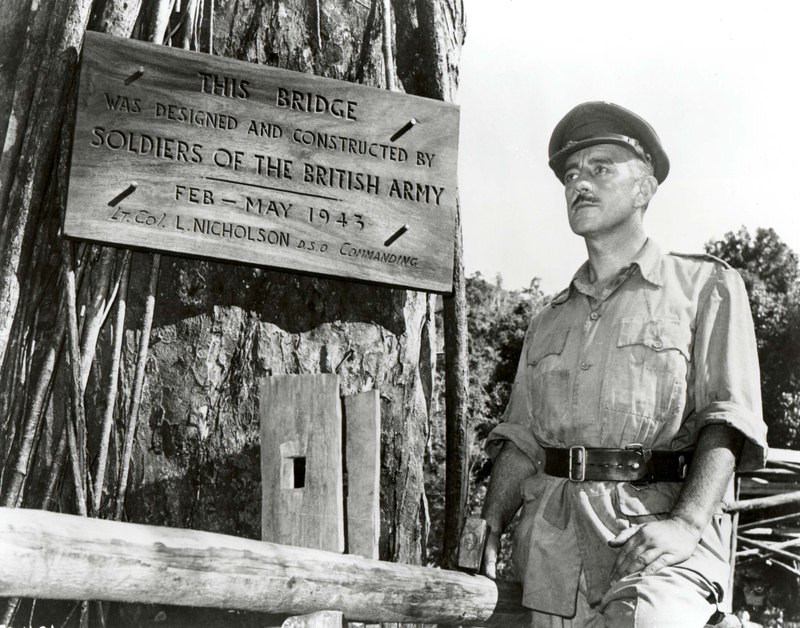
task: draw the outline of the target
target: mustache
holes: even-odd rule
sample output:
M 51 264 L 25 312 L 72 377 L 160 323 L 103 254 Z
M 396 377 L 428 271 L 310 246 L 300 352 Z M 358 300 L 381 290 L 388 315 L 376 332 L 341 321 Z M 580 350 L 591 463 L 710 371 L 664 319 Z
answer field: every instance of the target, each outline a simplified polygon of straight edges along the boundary
M 577 204 L 582 202 L 597 203 L 601 202 L 599 198 L 588 192 L 581 192 L 576 197 L 571 204 L 571 208 L 575 208 Z

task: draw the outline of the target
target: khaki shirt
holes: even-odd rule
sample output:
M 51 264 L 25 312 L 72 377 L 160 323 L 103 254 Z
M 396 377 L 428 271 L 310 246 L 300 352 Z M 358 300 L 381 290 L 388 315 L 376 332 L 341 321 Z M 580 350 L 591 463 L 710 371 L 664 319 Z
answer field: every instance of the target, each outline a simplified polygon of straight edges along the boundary
M 586 575 L 589 604 L 598 603 L 610 585 L 609 576 L 618 551 L 606 543 L 627 526 L 666 517 L 676 501 L 682 484 L 663 482 L 641 487 L 622 482 L 572 482 L 543 474 L 544 448 L 573 446 L 623 448 L 636 442 L 650 449 L 681 450 L 693 447 L 702 428 L 710 424 L 727 424 L 746 436 L 738 470 L 762 468 L 766 457 L 766 427 L 761 416 L 760 382 L 755 336 L 746 292 L 739 273 L 710 256 L 666 255 L 649 239 L 631 263 L 599 294 L 589 281 L 587 261 L 577 272 L 569 287 L 534 317 L 527 331 L 512 393 L 502 422 L 489 436 L 486 447 L 493 458 L 505 439 L 514 442 L 540 469 L 521 486 L 525 506 L 514 541 L 513 564 L 524 588 L 523 604 L 532 609 L 565 616 L 573 615 L 581 569 Z M 721 507 L 704 534 L 696 551 L 682 566 L 696 570 L 724 591 L 729 567 L 730 522 Z

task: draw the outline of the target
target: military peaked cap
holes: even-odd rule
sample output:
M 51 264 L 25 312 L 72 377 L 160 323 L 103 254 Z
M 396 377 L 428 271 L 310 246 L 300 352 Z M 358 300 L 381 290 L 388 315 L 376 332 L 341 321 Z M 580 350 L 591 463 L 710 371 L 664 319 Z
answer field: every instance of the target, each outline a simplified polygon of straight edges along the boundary
M 600 144 L 613 144 L 621 146 L 633 152 L 636 156 L 652 165 L 655 177 L 659 184 L 665 180 L 669 171 L 669 160 L 658 136 L 651 125 L 631 111 L 612 103 L 598 101 L 580 104 L 574 108 L 556 125 L 549 143 L 549 165 L 560 181 L 564 182 L 564 166 L 568 156 L 587 147 Z

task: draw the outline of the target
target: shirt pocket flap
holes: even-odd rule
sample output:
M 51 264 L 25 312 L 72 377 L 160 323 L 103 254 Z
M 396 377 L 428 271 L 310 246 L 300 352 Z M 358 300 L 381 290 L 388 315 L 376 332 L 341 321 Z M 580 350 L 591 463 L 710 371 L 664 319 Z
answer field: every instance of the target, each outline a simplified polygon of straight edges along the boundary
M 678 490 L 663 484 L 656 484 L 639 487 L 624 482 L 617 485 L 618 506 L 620 513 L 626 516 L 639 516 L 661 514 L 667 514 L 671 512 L 677 497 Z
M 687 361 L 691 361 L 691 353 L 690 348 L 692 339 L 691 330 L 689 326 L 676 319 L 646 319 L 631 317 L 620 319 L 620 331 L 617 346 L 621 347 L 633 345 L 644 345 L 657 352 L 671 350 L 677 350 L 684 356 Z
M 546 336 L 538 337 L 534 337 L 533 341 L 527 351 L 527 361 L 529 366 L 534 366 L 545 357 L 549 355 L 559 355 L 563 352 L 570 329 L 564 328 L 555 330 Z

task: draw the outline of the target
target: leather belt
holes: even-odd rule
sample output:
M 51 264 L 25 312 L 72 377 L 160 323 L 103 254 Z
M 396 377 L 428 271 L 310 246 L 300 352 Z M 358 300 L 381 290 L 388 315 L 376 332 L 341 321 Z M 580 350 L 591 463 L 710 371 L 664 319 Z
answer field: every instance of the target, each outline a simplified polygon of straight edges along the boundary
M 693 455 L 692 451 L 670 451 L 650 450 L 638 444 L 633 444 L 623 449 L 599 448 L 591 448 L 576 446 L 564 449 L 558 448 L 545 448 L 546 458 L 544 472 L 549 475 L 566 478 L 573 482 L 594 481 L 621 481 L 643 483 L 684 481 Z

